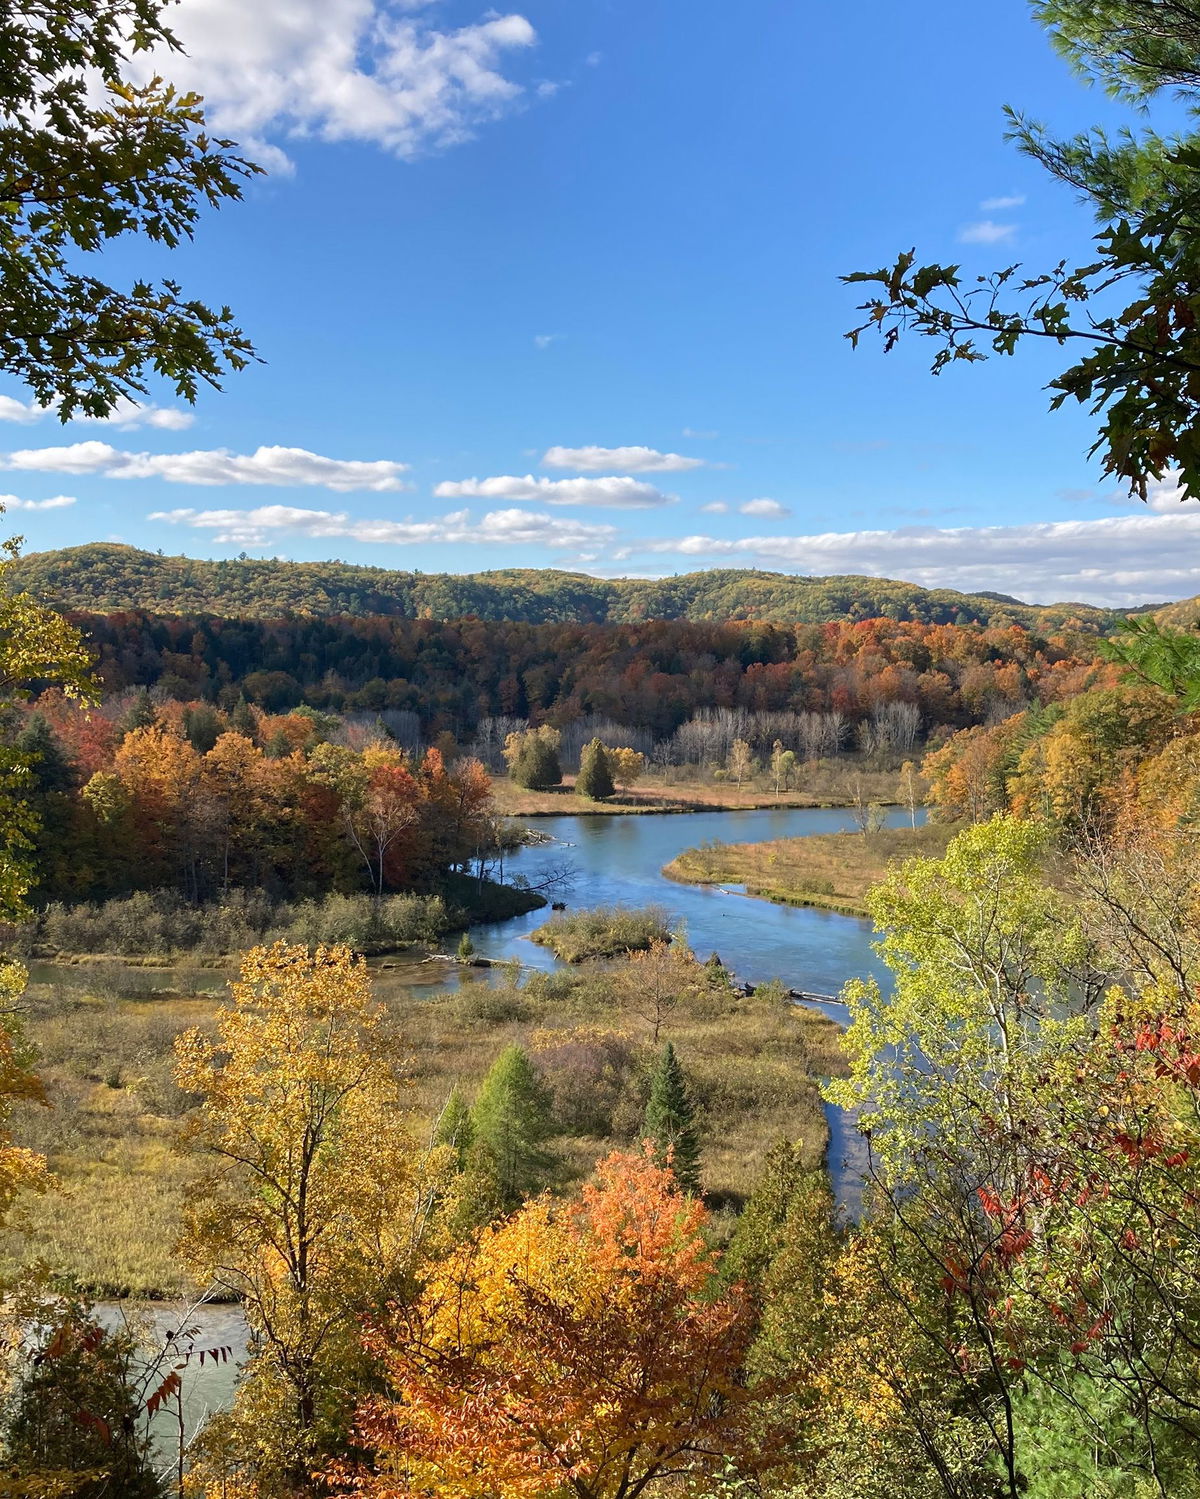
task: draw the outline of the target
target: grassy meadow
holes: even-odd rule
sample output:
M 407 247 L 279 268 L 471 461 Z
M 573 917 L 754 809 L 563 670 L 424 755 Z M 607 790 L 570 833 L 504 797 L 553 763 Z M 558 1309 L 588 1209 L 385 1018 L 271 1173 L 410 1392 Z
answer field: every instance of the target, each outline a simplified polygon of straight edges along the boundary
M 883 877 L 891 863 L 916 856 L 941 857 L 955 828 L 933 823 L 916 828 L 887 829 L 869 833 L 845 832 L 745 844 L 712 842 L 683 852 L 663 868 L 666 876 L 683 882 L 703 884 L 742 884 L 749 894 L 783 903 L 821 907 L 852 915 L 865 915 L 865 894 Z
M 192 1100 L 172 1082 L 172 1045 L 181 1029 L 211 1023 L 222 995 L 204 991 L 220 981 L 214 972 L 174 975 L 99 966 L 36 973 L 27 996 L 26 1031 L 38 1050 L 50 1106 L 21 1105 L 14 1120 L 16 1141 L 46 1153 L 57 1182 L 55 1190 L 24 1202 L 13 1226 L 0 1235 L 0 1267 L 42 1262 L 99 1296 L 172 1297 L 189 1290 L 173 1252 L 183 1205 L 198 1165 L 174 1147 Z M 552 1094 L 559 1133 L 551 1144 L 558 1163 L 551 1186 L 566 1188 L 587 1174 L 599 1155 L 637 1141 L 655 1050 L 647 1022 L 618 1007 L 606 965 L 587 962 L 553 974 L 495 971 L 487 978 L 466 970 L 459 989 L 427 997 L 428 968 L 378 972 L 375 986 L 409 1045 L 414 1137 L 425 1142 L 454 1084 L 470 1095 L 504 1046 L 515 1041 L 529 1048 Z M 704 1128 L 703 1180 L 712 1203 L 726 1218 L 743 1199 L 771 1143 L 782 1135 L 802 1142 L 815 1163 L 827 1140 L 817 1080 L 842 1068 L 837 1027 L 817 1013 L 794 1008 L 768 989 L 749 999 L 717 986 L 672 1015 L 660 1038 L 675 1043 Z
M 777 794 L 769 777 L 760 769 L 739 787 L 735 781 L 717 779 L 707 767 L 673 767 L 666 771 L 648 770 L 630 789 L 619 788 L 611 800 L 593 802 L 574 793 L 575 776 L 566 775 L 562 786 L 543 791 L 530 791 L 516 785 L 506 776 L 496 776 L 492 788 L 497 812 L 509 816 L 634 814 L 757 809 L 772 807 L 823 807 L 851 805 L 859 794 L 865 801 L 889 804 L 900 801 L 898 771 L 866 767 L 849 757 L 802 763 L 791 786 Z

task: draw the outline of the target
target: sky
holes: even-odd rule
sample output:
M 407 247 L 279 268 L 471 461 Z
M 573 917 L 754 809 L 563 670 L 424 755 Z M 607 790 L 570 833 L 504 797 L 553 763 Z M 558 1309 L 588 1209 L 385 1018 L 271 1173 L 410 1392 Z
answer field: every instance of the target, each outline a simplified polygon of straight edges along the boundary
M 1086 455 L 1095 431 L 1081 408 L 1049 414 L 1045 384 L 1067 359 L 1047 349 L 930 376 L 931 347 L 848 346 L 857 298 L 839 275 L 888 263 L 904 248 L 978 272 L 1017 260 L 1039 270 L 1088 249 L 1089 214 L 1004 140 L 1007 103 L 1065 133 L 1123 119 L 1117 107 L 1069 73 L 1020 0 L 935 0 L 906 11 L 885 0 L 833 7 L 757 0 L 735 7 L 706 0 L 532 0 L 509 13 L 470 0 L 180 0 L 170 20 L 188 53 L 158 66 L 207 97 L 210 122 L 269 170 L 173 255 L 126 243 L 103 256 L 106 278 L 172 274 L 189 294 L 232 306 L 263 359 L 187 409 L 166 389 L 102 422 L 61 423 L 12 381 L 0 384 L 0 492 L 30 551 L 110 539 L 170 554 L 340 559 L 429 572 L 553 566 L 607 576 L 659 576 L 717 566 L 811 574 L 865 573 L 1031 600 L 1130 604 L 1200 593 L 1200 507 L 1163 482 L 1144 505 L 1113 486 Z

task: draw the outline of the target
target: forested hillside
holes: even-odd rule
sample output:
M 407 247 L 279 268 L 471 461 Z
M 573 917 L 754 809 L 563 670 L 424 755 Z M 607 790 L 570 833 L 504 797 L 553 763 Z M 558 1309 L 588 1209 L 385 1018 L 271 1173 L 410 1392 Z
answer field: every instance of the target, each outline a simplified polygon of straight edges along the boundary
M 125 614 L 72 616 L 98 657 L 99 675 L 109 693 L 148 687 L 176 700 L 208 699 L 231 711 L 241 699 L 275 714 L 304 705 L 327 712 L 411 713 L 426 738 L 443 730 L 469 738 L 485 718 L 505 716 L 564 724 L 598 714 L 664 739 L 697 712 L 716 710 L 834 712 L 852 725 L 886 703 L 911 703 L 928 731 L 939 725 L 960 727 L 1010 715 L 1033 701 L 1051 702 L 1080 691 L 1104 671 L 1093 636 L 1083 631 L 1042 636 L 1015 624 L 1002 627 L 935 625 L 878 620 L 807 625 L 649 621 L 636 624 L 551 624 L 448 622 L 380 617 L 263 621 Z
M 124 545 L 98 543 L 24 557 L 13 571 L 12 583 L 62 608 L 103 612 L 134 609 L 166 614 L 200 614 L 268 619 L 286 616 L 379 615 L 447 620 L 477 618 L 489 621 L 611 623 L 656 619 L 808 622 L 886 618 L 931 624 L 1016 622 L 1047 631 L 1073 624 L 1096 632 L 1109 628 L 1122 612 L 1072 603 L 1036 607 L 999 594 L 966 594 L 873 577 L 811 577 L 746 570 L 711 570 L 659 580 L 631 579 L 606 580 L 561 571 L 509 569 L 466 575 L 413 573 L 330 561 L 313 563 L 251 558 L 218 560 L 163 556 Z

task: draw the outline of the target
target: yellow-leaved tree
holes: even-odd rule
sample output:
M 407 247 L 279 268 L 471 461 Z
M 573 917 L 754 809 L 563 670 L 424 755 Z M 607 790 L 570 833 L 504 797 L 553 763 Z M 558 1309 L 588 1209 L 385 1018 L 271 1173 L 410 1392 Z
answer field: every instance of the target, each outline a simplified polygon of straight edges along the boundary
M 39 682 L 60 687 L 68 695 L 88 702 L 95 697 L 95 685 L 90 676 L 91 656 L 79 631 L 59 614 L 34 600 L 28 593 L 11 591 L 9 573 L 19 554 L 20 537 L 0 542 L 0 928 L 28 918 L 27 895 L 35 881 L 37 820 L 27 800 L 30 770 L 13 745 L 19 715 L 13 701 L 27 695 L 30 684 Z M 14 1105 L 25 1100 L 46 1101 L 41 1082 L 31 1071 L 31 1056 L 21 1034 L 18 1005 L 28 977 L 24 966 L 0 953 L 0 1222 L 4 1219 L 21 1188 L 41 1188 L 46 1183 L 44 1158 L 13 1143 L 7 1125 Z
M 247 953 L 229 1005 L 218 1017 L 215 1035 L 194 1028 L 176 1041 L 179 1086 L 200 1098 L 185 1135 L 210 1167 L 188 1206 L 182 1249 L 196 1277 L 241 1300 L 256 1344 L 230 1413 L 211 1425 L 191 1475 L 192 1492 L 225 1498 L 309 1493 L 314 1465 L 344 1440 L 350 1410 L 367 1374 L 360 1333 L 362 1320 L 404 1293 L 433 1215 L 438 1158 L 416 1150 L 405 1114 L 406 1079 L 398 1038 L 372 994 L 366 964 L 344 947 L 301 948 L 281 943 Z

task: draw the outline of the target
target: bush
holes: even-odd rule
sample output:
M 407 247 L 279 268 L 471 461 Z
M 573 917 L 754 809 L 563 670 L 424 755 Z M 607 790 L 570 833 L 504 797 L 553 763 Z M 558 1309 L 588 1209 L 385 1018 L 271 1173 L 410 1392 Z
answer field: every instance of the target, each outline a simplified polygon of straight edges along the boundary
M 393 895 L 378 901 L 369 896 L 332 894 L 321 899 L 293 903 L 272 900 L 260 892 L 236 890 L 215 902 L 193 907 L 174 891 L 145 891 L 97 904 L 51 903 L 37 919 L 21 930 L 22 951 L 55 954 L 101 954 L 164 958 L 180 952 L 215 958 L 237 953 L 253 946 L 281 939 L 300 944 L 341 943 L 368 952 L 437 941 L 450 926 L 445 904 L 441 896 Z
M 556 916 L 531 933 L 532 941 L 549 948 L 563 961 L 580 962 L 590 958 L 607 958 L 649 948 L 656 942 L 669 942 L 671 935 L 667 915 L 661 908 L 653 907 L 637 910 L 613 906 Z

